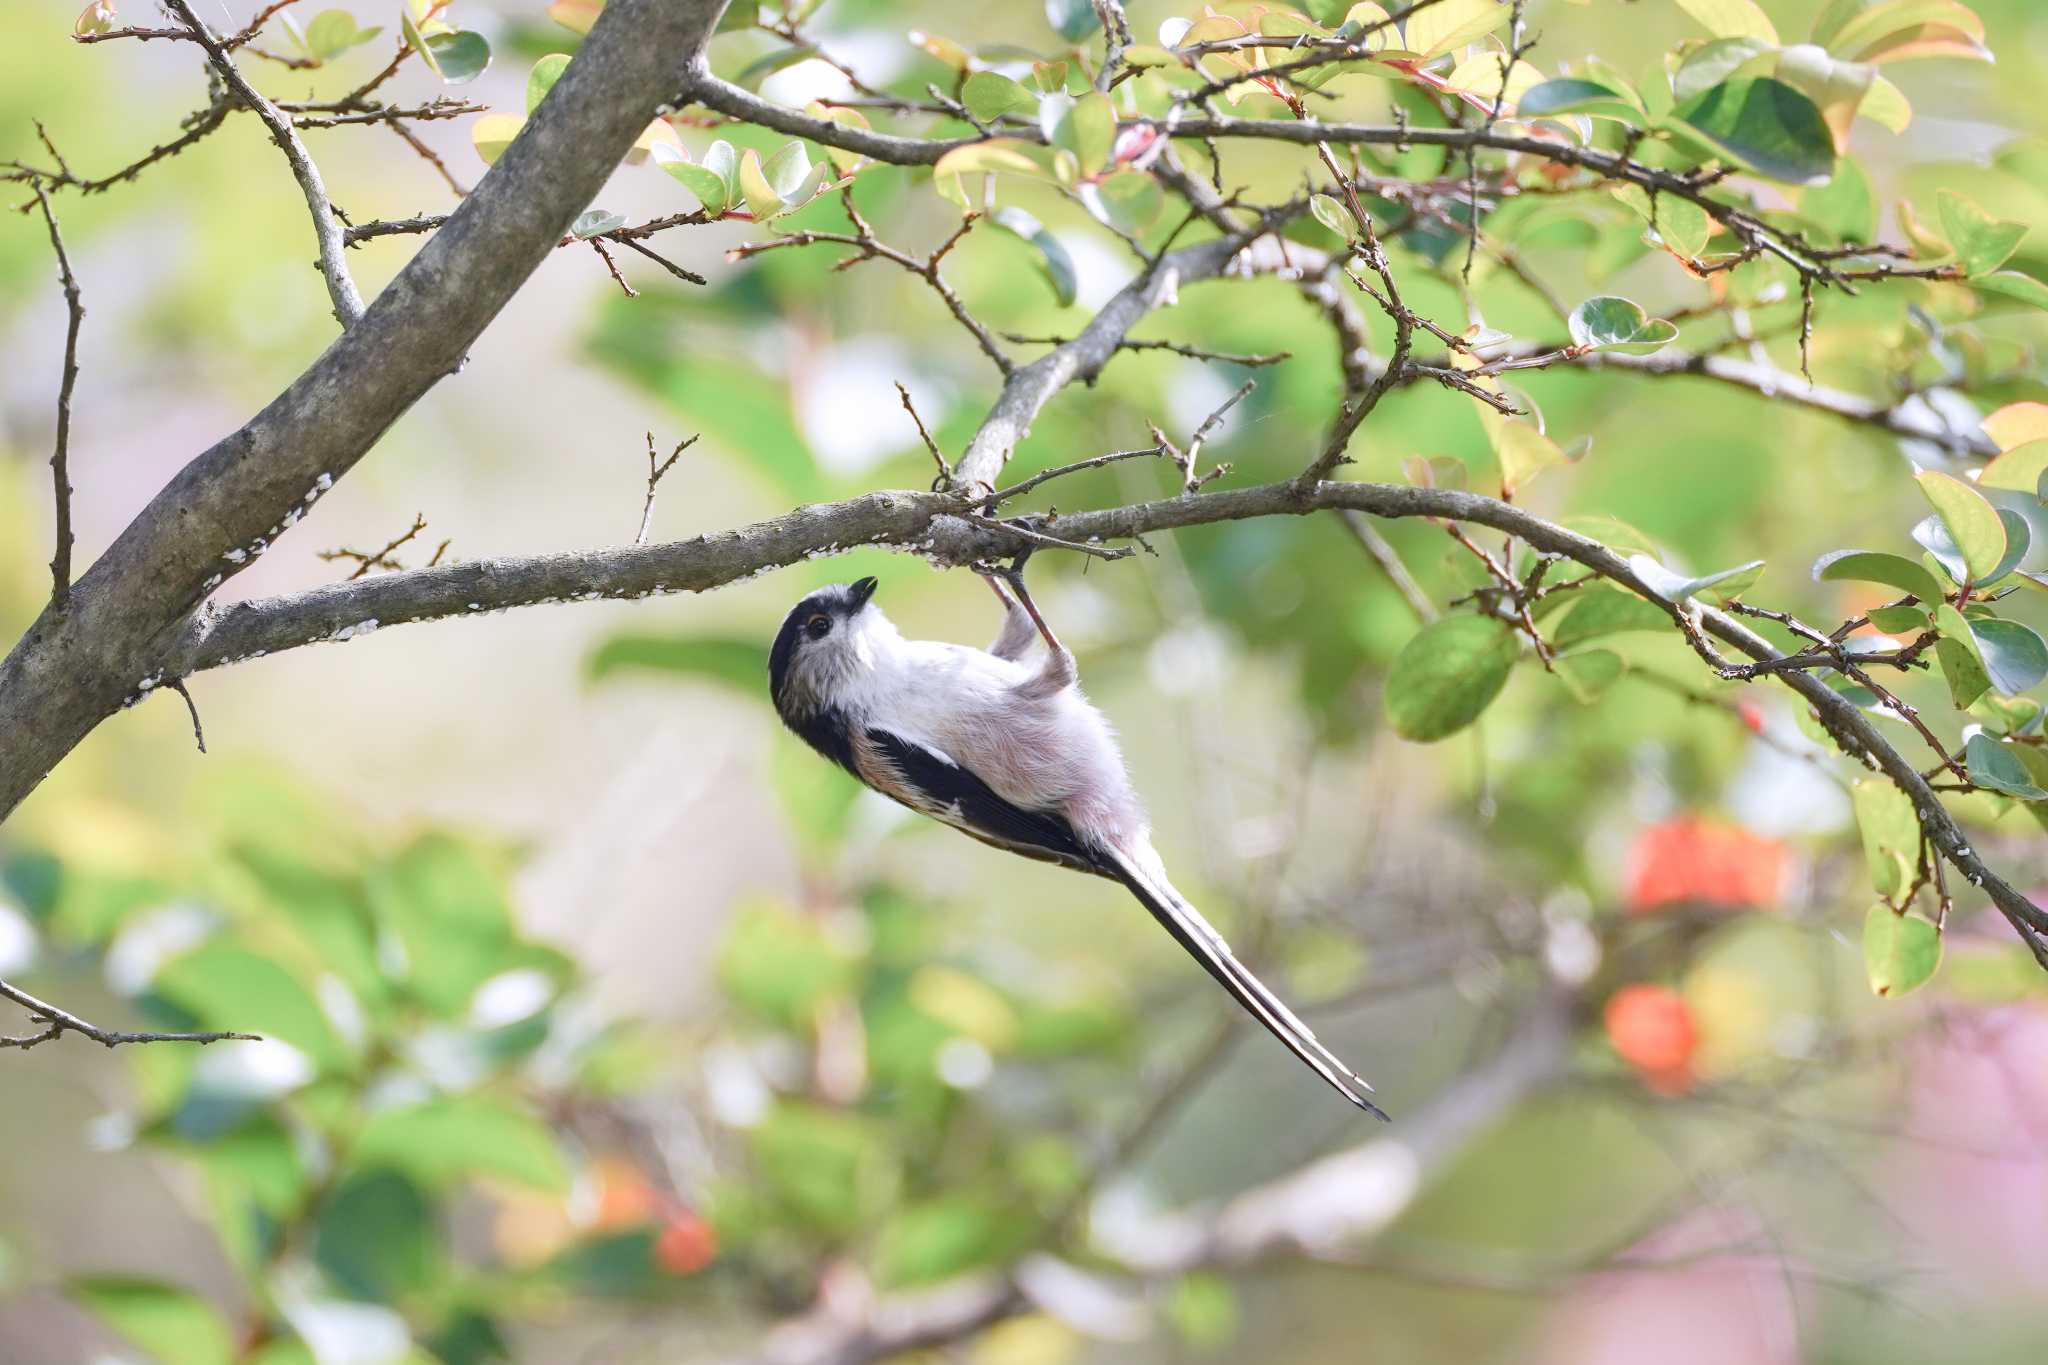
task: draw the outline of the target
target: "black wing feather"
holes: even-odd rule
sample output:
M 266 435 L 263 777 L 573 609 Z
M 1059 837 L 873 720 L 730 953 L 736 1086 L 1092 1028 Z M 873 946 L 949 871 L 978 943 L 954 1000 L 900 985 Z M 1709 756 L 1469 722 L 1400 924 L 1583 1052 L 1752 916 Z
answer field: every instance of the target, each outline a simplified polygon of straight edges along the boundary
M 978 776 L 933 749 L 883 729 L 869 727 L 864 735 L 873 752 L 899 774 L 908 793 L 900 793 L 875 784 L 886 793 L 983 841 L 1023 855 L 1106 876 L 1112 875 L 1081 841 L 1063 814 L 1056 810 L 1033 810 L 1020 807 L 1000 796 Z

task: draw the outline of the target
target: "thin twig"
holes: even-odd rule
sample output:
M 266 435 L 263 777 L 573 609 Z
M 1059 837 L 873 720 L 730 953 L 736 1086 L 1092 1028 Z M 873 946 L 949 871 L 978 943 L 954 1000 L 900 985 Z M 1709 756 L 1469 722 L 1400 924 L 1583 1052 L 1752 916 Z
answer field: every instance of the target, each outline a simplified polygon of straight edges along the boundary
M 66 1032 L 79 1034 L 110 1048 L 124 1044 L 179 1042 L 202 1044 L 233 1040 L 262 1041 L 259 1035 L 235 1032 L 128 1032 L 103 1029 L 1 980 L 0 996 L 25 1008 L 32 1022 L 43 1026 L 41 1033 L 23 1036 L 0 1036 L 0 1048 L 28 1049 L 56 1039 Z
M 184 680 L 176 677 L 165 680 L 164 685 L 181 696 L 187 704 L 192 723 L 195 740 L 198 750 L 202 755 L 207 752 L 201 721 L 195 702 Z
M 700 439 L 701 433 L 689 437 L 678 443 L 667 458 L 657 463 L 657 454 L 652 431 L 647 431 L 646 436 L 649 471 L 641 520 L 634 545 L 645 545 L 649 535 L 658 484 L 674 465 L 681 454 Z
M 951 485 L 954 470 L 939 449 L 918 412 L 906 387 L 900 380 L 895 385 L 903 407 L 913 420 L 921 440 L 937 466 L 937 475 L 933 488 L 941 488 Z
M 69 609 L 74 538 L 71 512 L 72 486 L 69 480 L 68 454 L 72 399 L 79 372 L 77 354 L 80 331 L 85 313 L 81 290 L 74 274 L 55 211 L 41 183 L 30 184 L 37 205 L 45 219 L 58 268 L 68 316 L 62 375 L 59 390 L 53 453 L 50 458 L 55 512 L 55 543 L 50 566 L 52 577 L 51 607 L 59 613 Z

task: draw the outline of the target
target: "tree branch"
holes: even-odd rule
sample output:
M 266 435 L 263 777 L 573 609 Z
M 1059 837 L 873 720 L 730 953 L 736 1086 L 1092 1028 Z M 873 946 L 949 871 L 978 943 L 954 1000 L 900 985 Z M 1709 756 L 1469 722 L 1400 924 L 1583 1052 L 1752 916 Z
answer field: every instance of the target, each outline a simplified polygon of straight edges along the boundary
M 16 1048 L 25 1050 L 56 1039 L 68 1032 L 78 1034 L 110 1047 L 126 1044 L 165 1042 L 185 1042 L 203 1044 L 232 1040 L 261 1041 L 259 1035 L 231 1032 L 126 1032 L 103 1029 L 0 980 L 0 997 L 19 1005 L 28 1011 L 31 1022 L 43 1026 L 39 1033 L 17 1036 L 0 1036 L 0 1049 Z
M 92 728 L 138 692 L 188 613 L 283 534 L 428 388 L 456 369 L 475 339 L 567 231 L 700 54 L 724 0 L 612 0 L 551 95 L 490 172 L 353 326 L 260 413 L 179 471 L 75 585 L 68 613 L 43 612 L 0 665 L 0 818 L 4 818 Z
M 52 476 L 55 520 L 54 547 L 50 566 L 52 577 L 51 608 L 59 614 L 68 608 L 71 585 L 74 536 L 71 515 L 72 486 L 69 480 L 68 455 L 72 399 L 79 372 L 78 343 L 85 310 L 56 214 L 41 183 L 31 182 L 34 199 L 45 220 L 58 267 L 61 287 L 66 303 L 68 319 L 57 410 L 53 452 L 49 460 Z

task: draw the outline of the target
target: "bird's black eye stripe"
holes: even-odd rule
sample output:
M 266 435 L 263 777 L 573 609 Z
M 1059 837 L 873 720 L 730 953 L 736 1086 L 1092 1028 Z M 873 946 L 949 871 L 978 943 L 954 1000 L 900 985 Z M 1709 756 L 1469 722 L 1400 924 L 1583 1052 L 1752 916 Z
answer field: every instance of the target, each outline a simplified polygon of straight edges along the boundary
M 806 633 L 813 639 L 820 639 L 830 632 L 831 622 L 830 617 L 822 613 L 818 613 L 809 617 L 805 625 Z

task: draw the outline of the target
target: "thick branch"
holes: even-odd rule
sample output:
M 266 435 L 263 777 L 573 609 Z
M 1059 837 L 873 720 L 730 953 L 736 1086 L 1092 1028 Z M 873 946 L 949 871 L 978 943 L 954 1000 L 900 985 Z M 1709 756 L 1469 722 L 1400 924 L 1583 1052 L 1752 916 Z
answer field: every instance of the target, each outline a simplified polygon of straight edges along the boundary
M 183 468 L 75 585 L 69 613 L 44 612 L 0 666 L 0 819 L 86 734 L 151 680 L 183 617 L 283 533 L 434 383 L 457 368 L 471 344 L 566 232 L 689 69 L 723 6 L 722 0 L 612 0 L 546 102 L 480 184 L 359 320 L 262 412 Z
M 302 645 L 350 638 L 384 626 L 543 603 L 707 590 L 823 554 L 875 546 L 918 552 L 937 562 L 962 565 L 1016 554 L 1032 541 L 1026 531 L 972 514 L 979 500 L 934 493 L 880 492 L 838 503 L 814 505 L 754 526 L 667 545 L 480 561 L 387 575 L 280 597 L 238 603 L 195 617 L 154 666 L 174 677 Z M 1503 501 L 1455 490 L 1341 481 L 1307 486 L 1288 481 L 1059 516 L 1035 528 L 1068 543 L 1088 545 L 1217 522 L 1342 508 L 1386 518 L 1425 517 L 1482 525 L 1520 538 L 1537 550 L 1571 559 L 1660 608 L 1728 678 L 1743 674 L 1707 650 L 1703 630 L 1755 660 L 1776 660 L 1781 652 L 1730 616 L 1665 599 L 1616 552 Z M 1868 757 L 1914 801 L 1929 838 L 1972 883 L 1982 887 L 2044 965 L 2048 967 L 2048 915 L 1982 863 L 1934 790 L 1856 706 L 1806 670 L 1773 675 L 1809 703 L 1846 754 Z

